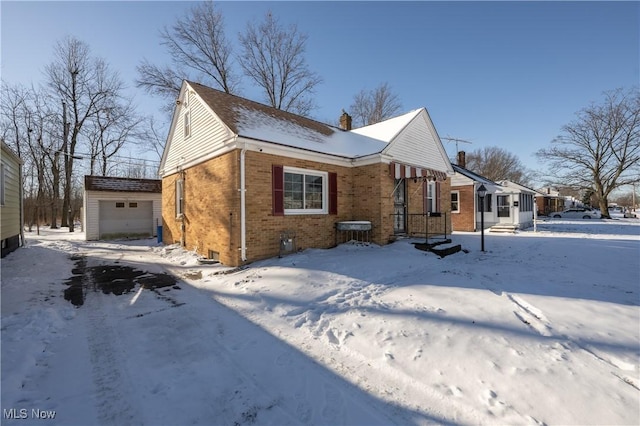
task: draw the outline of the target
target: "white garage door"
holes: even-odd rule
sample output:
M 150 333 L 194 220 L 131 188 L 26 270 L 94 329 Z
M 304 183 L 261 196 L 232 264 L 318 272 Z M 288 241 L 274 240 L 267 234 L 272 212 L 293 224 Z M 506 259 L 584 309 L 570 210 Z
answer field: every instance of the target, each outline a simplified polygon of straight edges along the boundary
M 153 235 L 153 222 L 152 201 L 99 201 L 100 213 L 99 218 L 99 228 L 100 238 L 114 238 L 132 236 Z

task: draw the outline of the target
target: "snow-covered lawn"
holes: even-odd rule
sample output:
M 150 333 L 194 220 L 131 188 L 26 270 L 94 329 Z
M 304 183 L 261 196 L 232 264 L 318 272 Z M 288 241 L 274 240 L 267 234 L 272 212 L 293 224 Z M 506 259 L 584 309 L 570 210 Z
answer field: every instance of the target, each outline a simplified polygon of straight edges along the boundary
M 196 256 L 174 246 L 163 247 L 152 241 L 85 242 L 81 233 L 45 229 L 40 236 L 28 234 L 28 245 L 2 260 L 2 424 L 155 425 L 330 424 L 640 424 L 640 221 L 636 219 L 578 221 L 552 220 L 538 223 L 537 231 L 485 235 L 486 252 L 481 252 L 479 233 L 455 233 L 452 238 L 467 251 L 444 258 L 415 249 L 410 239 L 382 247 L 345 244 L 330 250 L 308 250 L 282 258 L 257 262 L 242 270 L 198 264 Z M 121 295 L 107 294 L 95 283 L 107 267 L 139 270 L 132 289 Z M 84 304 L 76 307 L 63 297 L 73 275 L 84 285 Z M 178 278 L 176 285 L 147 285 L 167 270 Z M 37 416 L 55 418 L 43 423 Z

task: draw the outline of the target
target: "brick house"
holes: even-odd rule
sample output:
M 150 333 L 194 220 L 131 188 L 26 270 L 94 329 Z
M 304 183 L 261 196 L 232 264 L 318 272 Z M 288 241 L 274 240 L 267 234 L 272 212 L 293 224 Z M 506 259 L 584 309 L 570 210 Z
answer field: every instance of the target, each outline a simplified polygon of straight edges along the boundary
M 178 242 L 188 249 L 232 267 L 281 253 L 283 234 L 295 236 L 295 249 L 333 247 L 338 239 L 337 223 L 363 221 L 370 225 L 369 240 L 378 244 L 386 244 L 400 235 L 410 235 L 425 227 L 414 224 L 409 218 L 414 214 L 432 221 L 429 225 L 434 233 L 451 231 L 449 215 L 427 219 L 425 212 L 449 212 L 449 175 L 453 175 L 453 169 L 426 109 L 422 108 L 384 122 L 358 129 L 351 129 L 351 118 L 344 112 L 339 128 L 276 109 L 192 82 L 184 81 L 178 98 L 160 167 L 162 184 L 163 241 L 169 244 Z
M 536 195 L 536 191 L 507 180 L 495 182 L 466 169 L 465 151 L 458 152 L 457 164 L 453 166 L 455 173 L 451 180 L 451 218 L 453 231 L 461 231 L 474 232 L 481 229 L 481 204 L 484 210 L 484 228 L 489 228 L 493 231 L 512 231 L 516 229 L 523 229 L 533 225 Z M 487 192 L 482 203 L 477 195 L 477 191 L 480 185 L 484 185 Z
M 536 198 L 536 202 L 538 215 L 547 216 L 552 212 L 563 211 L 565 208 L 565 197 L 561 195 L 559 191 L 550 187 L 544 187 L 537 191 L 538 195 Z
M 484 185 L 487 191 L 486 195 L 483 201 L 484 215 L 484 224 L 486 229 L 498 223 L 496 211 L 496 194 L 499 190 L 500 185 L 494 182 L 466 169 L 465 151 L 458 152 L 457 164 L 452 166 L 455 172 L 454 176 L 451 179 L 451 214 L 452 230 L 457 231 L 474 232 L 480 230 L 481 219 L 480 212 L 480 200 L 477 195 L 477 191 L 480 186 Z

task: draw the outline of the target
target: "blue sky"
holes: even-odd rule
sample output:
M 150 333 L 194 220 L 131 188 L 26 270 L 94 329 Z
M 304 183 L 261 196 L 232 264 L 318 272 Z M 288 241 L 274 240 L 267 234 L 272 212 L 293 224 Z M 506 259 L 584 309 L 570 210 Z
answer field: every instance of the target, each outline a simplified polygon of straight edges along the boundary
M 315 119 L 333 123 L 351 103 L 355 93 L 387 81 L 402 103 L 402 113 L 422 106 L 427 108 L 440 135 L 469 140 L 472 144 L 461 144 L 459 148 L 470 151 L 487 146 L 498 146 L 514 154 L 530 169 L 542 168 L 533 154 L 559 134 L 562 126 L 573 120 L 577 111 L 601 99 L 603 91 L 634 86 L 640 83 L 640 2 L 430 2 L 216 2 L 225 17 L 228 35 L 233 41 L 249 20 L 260 19 L 269 9 L 286 24 L 293 23 L 308 34 L 307 57 L 309 66 L 325 80 L 317 89 Z M 43 67 L 51 61 L 54 43 L 67 35 L 72 35 L 88 43 L 94 55 L 104 58 L 128 85 L 142 114 L 159 114 L 160 101 L 135 88 L 136 67 L 144 57 L 159 65 L 169 60 L 158 36 L 159 30 L 185 14 L 192 2 L 23 2 L 1 1 L 1 76 L 4 81 L 28 85 L 43 83 Z M 261 102 L 261 93 L 244 79 L 241 95 Z M 449 155 L 454 156 L 456 145 L 444 143 Z

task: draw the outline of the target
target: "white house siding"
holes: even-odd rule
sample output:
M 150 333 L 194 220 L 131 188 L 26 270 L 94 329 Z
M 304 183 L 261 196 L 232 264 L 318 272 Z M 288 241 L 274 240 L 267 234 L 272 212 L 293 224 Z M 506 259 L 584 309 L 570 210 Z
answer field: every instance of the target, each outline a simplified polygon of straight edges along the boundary
M 153 236 L 156 236 L 156 224 L 162 224 L 161 205 L 161 193 L 124 192 L 94 191 L 86 191 L 84 203 L 84 222 L 85 236 L 86 240 L 96 240 L 100 238 L 100 201 L 111 201 L 115 202 L 120 201 L 129 202 L 148 201 L 152 201 L 153 221 Z
M 10 152 L 6 151 L 3 145 L 1 158 L 1 162 L 4 175 L 4 204 L 0 207 L 1 225 L 1 241 L 18 236 L 21 229 L 21 211 L 20 186 L 19 179 L 20 165 L 16 158 Z
M 392 156 L 394 161 L 420 167 L 449 172 L 452 173 L 453 171 L 435 130 L 425 109 L 420 114 L 413 119 L 390 145 L 384 151 L 384 153 Z
M 170 131 L 167 144 L 171 144 L 171 149 L 166 150 L 167 154 L 161 176 L 167 176 L 176 172 L 178 167 L 196 161 L 204 153 L 209 153 L 221 147 L 225 141 L 233 136 L 232 132 L 222 122 L 217 116 L 195 93 L 191 92 L 188 98 L 188 105 L 181 104 L 178 108 L 179 113 L 174 115 L 175 120 Z M 184 117 L 187 111 L 191 113 L 190 126 L 190 136 L 185 138 L 184 131 Z M 185 99 L 183 94 L 180 99 Z
M 450 177 L 451 181 L 451 187 L 457 187 L 471 185 L 475 182 L 473 180 L 459 173 L 455 173 L 454 175 Z

